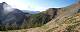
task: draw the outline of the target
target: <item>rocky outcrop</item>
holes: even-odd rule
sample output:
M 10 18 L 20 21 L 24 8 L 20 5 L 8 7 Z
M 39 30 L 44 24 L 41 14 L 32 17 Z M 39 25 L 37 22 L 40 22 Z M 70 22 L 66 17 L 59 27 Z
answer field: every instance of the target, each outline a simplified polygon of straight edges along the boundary
M 59 8 L 50 8 L 48 9 L 46 14 L 50 16 L 50 19 L 52 19 L 56 17 L 58 12 Z

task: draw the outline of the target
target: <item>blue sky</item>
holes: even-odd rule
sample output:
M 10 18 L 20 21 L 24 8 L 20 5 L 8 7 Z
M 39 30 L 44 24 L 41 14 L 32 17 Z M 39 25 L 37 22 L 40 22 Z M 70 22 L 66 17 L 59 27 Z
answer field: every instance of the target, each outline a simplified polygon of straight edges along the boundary
M 6 2 L 14 8 L 17 8 L 22 10 L 26 10 L 39 11 L 44 11 L 49 8 L 56 8 L 65 7 L 70 5 L 76 2 L 76 0 L 0 0 L 0 2 L 4 2 L 2 1 Z

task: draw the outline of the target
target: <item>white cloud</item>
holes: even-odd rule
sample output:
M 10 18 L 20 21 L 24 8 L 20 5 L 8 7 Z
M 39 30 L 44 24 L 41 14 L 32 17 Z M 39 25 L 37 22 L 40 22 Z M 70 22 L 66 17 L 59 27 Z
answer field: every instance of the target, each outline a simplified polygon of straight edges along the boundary
M 39 11 L 43 11 L 48 7 L 43 7 L 30 4 L 23 2 L 20 0 L 0 0 L 0 2 L 6 2 L 7 3 L 14 8 L 17 8 L 23 10 L 30 10 Z
M 23 9 L 24 9 L 28 8 L 28 4 L 26 2 L 26 4 L 17 0 L 8 0 L 4 1 L 6 2 L 14 8 Z

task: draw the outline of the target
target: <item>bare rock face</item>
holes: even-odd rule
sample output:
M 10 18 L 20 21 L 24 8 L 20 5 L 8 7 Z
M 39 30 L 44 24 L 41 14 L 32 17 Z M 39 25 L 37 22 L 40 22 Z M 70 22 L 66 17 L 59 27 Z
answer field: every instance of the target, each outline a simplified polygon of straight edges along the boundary
M 58 11 L 62 8 L 49 8 L 47 11 L 47 16 L 48 14 L 50 16 L 50 20 L 51 19 L 55 18 L 58 14 Z
M 78 13 L 80 13 L 80 9 L 78 9 Z

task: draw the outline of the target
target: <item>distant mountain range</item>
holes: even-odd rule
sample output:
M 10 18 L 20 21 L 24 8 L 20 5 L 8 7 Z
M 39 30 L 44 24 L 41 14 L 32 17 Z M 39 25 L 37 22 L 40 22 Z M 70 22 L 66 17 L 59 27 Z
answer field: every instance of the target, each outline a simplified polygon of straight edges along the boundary
M 25 10 L 21 10 L 25 13 L 34 14 L 40 13 L 40 11 L 35 11 Z

